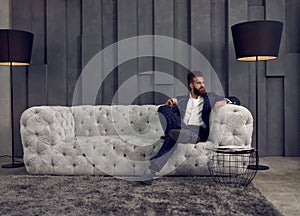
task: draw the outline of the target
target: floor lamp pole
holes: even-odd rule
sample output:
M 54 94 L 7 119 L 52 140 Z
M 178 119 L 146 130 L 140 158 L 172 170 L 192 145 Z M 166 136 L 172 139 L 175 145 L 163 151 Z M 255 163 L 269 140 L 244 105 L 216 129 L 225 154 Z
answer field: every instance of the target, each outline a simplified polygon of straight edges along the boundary
M 8 164 L 2 165 L 2 168 L 14 168 L 23 167 L 24 165 L 24 163 L 20 162 L 15 162 L 14 141 L 14 119 L 13 114 L 14 116 L 13 96 L 13 77 L 12 66 L 12 62 L 10 62 L 10 79 L 11 97 L 11 143 L 12 141 L 11 146 L 12 146 L 11 151 L 12 159 L 11 164 Z
M 256 164 L 255 169 L 258 170 L 267 170 L 270 168 L 267 166 L 263 165 L 259 165 L 259 152 L 258 147 L 259 149 L 258 142 L 259 144 L 258 127 L 258 118 L 259 120 L 258 113 L 259 106 L 258 95 L 258 56 L 256 56 L 255 67 L 256 74 L 255 75 L 256 88 L 255 92 L 256 96 L 256 123 L 255 127 L 256 137 Z M 252 168 L 254 168 L 253 166 Z

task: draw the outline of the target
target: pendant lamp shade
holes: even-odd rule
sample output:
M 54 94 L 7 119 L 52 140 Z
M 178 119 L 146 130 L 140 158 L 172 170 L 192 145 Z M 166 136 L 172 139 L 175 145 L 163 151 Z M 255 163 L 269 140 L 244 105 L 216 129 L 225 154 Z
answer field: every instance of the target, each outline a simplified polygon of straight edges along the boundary
M 264 20 L 259 21 L 255 21 L 245 22 L 234 25 L 231 27 L 236 56 L 237 60 L 242 61 L 270 60 L 277 58 L 279 50 L 282 31 L 283 27 L 283 23 L 278 21 Z
M 5 29 L 0 29 L 0 65 L 8 66 L 12 65 L 13 66 L 25 66 L 30 64 L 32 48 L 33 40 L 33 34 L 29 32 L 19 30 Z

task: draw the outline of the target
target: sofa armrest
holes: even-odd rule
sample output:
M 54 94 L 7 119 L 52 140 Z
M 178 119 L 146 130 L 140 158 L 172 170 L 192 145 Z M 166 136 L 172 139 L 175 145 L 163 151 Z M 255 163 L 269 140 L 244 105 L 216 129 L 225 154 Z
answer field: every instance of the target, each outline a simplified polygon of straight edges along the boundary
M 251 145 L 253 129 L 253 118 L 249 110 L 245 107 L 231 104 L 228 104 L 215 111 L 212 111 L 210 117 L 210 132 L 208 140 L 212 142 L 216 147 L 221 146 L 241 146 L 250 147 Z
M 20 128 L 21 138 L 24 150 L 24 156 L 32 151 L 35 153 L 38 153 L 35 151 L 43 151 L 55 145 L 63 140 L 71 139 L 75 137 L 74 128 L 74 122 L 73 115 L 69 107 L 52 106 L 41 106 L 39 107 L 32 107 L 24 111 L 21 117 L 20 122 Z

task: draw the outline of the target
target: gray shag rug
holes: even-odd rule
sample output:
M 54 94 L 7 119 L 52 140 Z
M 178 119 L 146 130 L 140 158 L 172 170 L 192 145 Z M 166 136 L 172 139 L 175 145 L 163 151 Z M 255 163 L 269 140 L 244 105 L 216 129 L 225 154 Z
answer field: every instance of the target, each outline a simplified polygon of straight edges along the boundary
M 163 177 L 154 181 L 152 185 L 143 185 L 138 182 L 127 181 L 118 179 L 112 177 L 92 176 L 0 176 L 0 215 L 113 215 L 240 215 L 281 215 L 251 183 L 247 188 L 236 188 L 217 185 L 209 177 Z

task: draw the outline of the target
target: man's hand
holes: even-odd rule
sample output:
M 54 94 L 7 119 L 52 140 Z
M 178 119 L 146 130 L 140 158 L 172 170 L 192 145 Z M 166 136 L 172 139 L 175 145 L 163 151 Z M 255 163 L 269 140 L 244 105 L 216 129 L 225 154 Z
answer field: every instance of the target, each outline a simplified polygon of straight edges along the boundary
M 176 106 L 178 104 L 178 100 L 175 98 L 171 98 L 167 100 L 166 105 L 170 107 Z
M 223 101 L 217 101 L 214 106 L 213 110 L 215 111 L 221 107 L 227 104 L 227 101 L 225 100 L 221 100 Z

